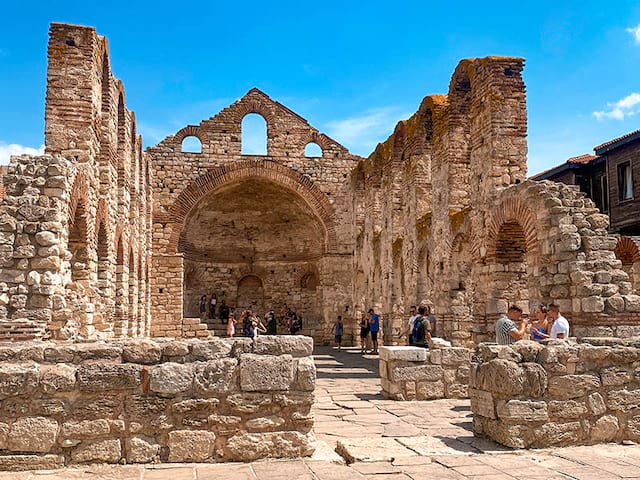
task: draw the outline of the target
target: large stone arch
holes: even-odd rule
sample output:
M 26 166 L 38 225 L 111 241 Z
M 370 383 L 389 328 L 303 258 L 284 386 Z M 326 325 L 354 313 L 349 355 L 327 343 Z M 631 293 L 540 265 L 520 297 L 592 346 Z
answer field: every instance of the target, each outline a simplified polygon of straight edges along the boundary
M 539 244 L 537 235 L 535 215 L 519 198 L 513 197 L 505 199 L 492 213 L 488 229 L 488 237 L 487 258 L 495 258 L 497 254 L 498 241 L 501 228 L 508 223 L 518 223 L 522 229 L 523 238 L 528 254 L 537 254 L 539 251 Z M 480 247 L 473 249 L 479 253 Z
M 333 208 L 322 191 L 307 177 L 285 166 L 266 160 L 247 160 L 212 169 L 185 188 L 172 205 L 169 211 L 169 216 L 173 227 L 166 251 L 170 254 L 176 254 L 179 250 L 180 236 L 190 211 L 203 197 L 230 183 L 251 179 L 260 179 L 273 182 L 299 195 L 321 221 L 326 230 L 325 251 L 334 251 L 337 247 L 336 230 Z

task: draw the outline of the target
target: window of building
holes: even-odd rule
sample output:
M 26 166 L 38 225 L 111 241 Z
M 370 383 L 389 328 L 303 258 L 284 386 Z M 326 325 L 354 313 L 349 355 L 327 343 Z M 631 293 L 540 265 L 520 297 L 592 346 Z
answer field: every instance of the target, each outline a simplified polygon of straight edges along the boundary
M 629 200 L 633 198 L 633 188 L 631 166 L 629 161 L 622 163 L 617 166 L 618 181 L 619 199 L 620 201 Z
M 609 196 L 608 183 L 607 176 L 603 175 L 600 179 L 600 186 L 602 194 L 602 209 L 601 207 L 602 212 L 608 212 L 609 208 L 608 204 Z

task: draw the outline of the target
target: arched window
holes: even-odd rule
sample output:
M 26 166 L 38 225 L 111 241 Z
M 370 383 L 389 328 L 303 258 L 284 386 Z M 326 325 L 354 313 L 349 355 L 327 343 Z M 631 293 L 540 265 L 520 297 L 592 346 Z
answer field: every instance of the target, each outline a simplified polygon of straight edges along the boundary
M 306 145 L 305 150 L 305 157 L 315 158 L 319 157 L 323 157 L 322 156 L 323 153 L 321 148 L 317 143 L 311 142 Z
M 202 144 L 199 138 L 195 136 L 188 136 L 183 139 L 181 147 L 181 151 L 185 153 L 202 153 Z
M 267 125 L 265 120 L 260 114 L 248 114 L 243 118 L 241 126 L 241 132 L 242 140 L 241 153 L 244 155 L 267 155 Z

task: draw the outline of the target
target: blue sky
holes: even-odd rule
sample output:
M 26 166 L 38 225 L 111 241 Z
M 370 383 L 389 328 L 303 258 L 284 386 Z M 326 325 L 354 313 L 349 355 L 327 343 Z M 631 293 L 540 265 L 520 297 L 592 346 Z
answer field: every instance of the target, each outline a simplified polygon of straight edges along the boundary
M 50 0 L 29 2 L 5 2 L 0 20 L 0 163 L 7 163 L 8 154 L 41 147 L 43 141 L 48 23 L 53 21 L 90 25 L 109 38 L 113 71 L 125 84 L 128 107 L 136 112 L 139 129 L 148 147 L 188 124 L 196 124 L 233 102 L 255 86 L 306 118 L 309 123 L 364 157 L 391 133 L 397 121 L 409 117 L 427 94 L 446 93 L 452 72 L 461 58 L 491 55 L 525 56 L 529 128 L 529 174 L 538 172 L 576 155 L 591 152 L 594 145 L 639 128 L 640 96 L 640 3 L 636 1 L 611 1 L 459 2 L 406 1 L 397 3 L 376 1 L 272 2 L 212 0 L 205 2 L 88 2 Z

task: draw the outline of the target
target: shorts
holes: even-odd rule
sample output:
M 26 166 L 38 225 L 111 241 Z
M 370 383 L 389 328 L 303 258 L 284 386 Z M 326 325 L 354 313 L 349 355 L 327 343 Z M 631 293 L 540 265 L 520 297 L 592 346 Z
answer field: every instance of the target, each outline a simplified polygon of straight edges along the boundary
M 335 338 L 335 342 L 339 344 L 340 342 L 341 344 L 342 339 L 342 335 L 336 335 Z
M 371 337 L 373 342 L 377 342 L 378 331 L 373 332 L 372 330 L 371 333 Z
M 369 329 L 367 328 L 361 328 L 360 334 L 360 338 L 362 339 L 367 338 L 369 333 Z

